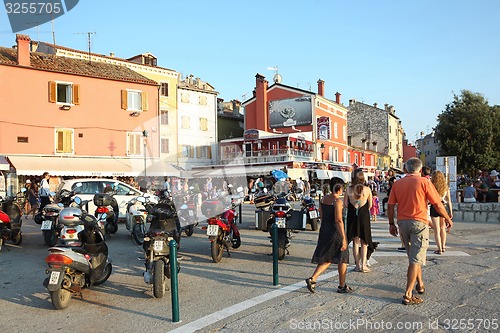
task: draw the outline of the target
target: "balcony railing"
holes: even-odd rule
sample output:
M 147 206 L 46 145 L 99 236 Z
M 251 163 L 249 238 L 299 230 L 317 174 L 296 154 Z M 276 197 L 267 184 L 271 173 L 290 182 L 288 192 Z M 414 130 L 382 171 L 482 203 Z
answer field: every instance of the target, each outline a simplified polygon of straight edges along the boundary
M 276 162 L 291 161 L 314 161 L 313 152 L 298 149 L 288 148 L 284 148 L 282 149 L 258 150 L 243 152 L 222 152 L 220 156 L 221 161 L 219 162 L 222 164 L 228 164 L 237 159 L 242 158 L 245 164 L 256 163 Z

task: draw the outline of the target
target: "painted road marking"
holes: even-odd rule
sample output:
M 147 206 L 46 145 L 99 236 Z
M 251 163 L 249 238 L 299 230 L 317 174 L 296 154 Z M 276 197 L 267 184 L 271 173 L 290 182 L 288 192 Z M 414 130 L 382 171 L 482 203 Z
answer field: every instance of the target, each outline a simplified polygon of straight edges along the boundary
M 236 304 L 229 307 L 213 313 L 189 323 L 168 332 L 170 333 L 180 333 L 193 332 L 204 328 L 219 321 L 228 317 L 275 298 L 300 289 L 306 286 L 305 281 L 303 281 L 287 286 L 281 288 Z M 317 281 L 321 281 L 338 275 L 338 271 L 331 271 L 333 272 L 326 273 L 318 277 Z

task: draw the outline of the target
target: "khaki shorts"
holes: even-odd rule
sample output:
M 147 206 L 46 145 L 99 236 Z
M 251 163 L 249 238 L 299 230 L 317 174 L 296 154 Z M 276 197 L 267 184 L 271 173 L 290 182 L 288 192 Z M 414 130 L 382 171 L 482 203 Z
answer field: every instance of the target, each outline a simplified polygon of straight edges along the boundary
M 425 265 L 426 261 L 426 252 L 429 246 L 429 230 L 428 225 L 422 222 L 414 220 L 402 220 L 398 222 L 399 232 L 406 249 L 410 264 L 414 264 Z

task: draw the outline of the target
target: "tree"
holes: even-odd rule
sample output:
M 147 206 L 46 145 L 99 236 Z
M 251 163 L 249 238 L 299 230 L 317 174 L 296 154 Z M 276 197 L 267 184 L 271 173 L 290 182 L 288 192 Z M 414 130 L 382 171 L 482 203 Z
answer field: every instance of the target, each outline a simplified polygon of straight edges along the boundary
M 457 171 L 460 173 L 469 173 L 469 175 L 474 175 L 477 169 L 492 168 L 498 165 L 498 145 L 495 146 L 499 135 L 494 131 L 499 122 L 495 117 L 495 114 L 498 119 L 499 110 L 498 106 L 490 107 L 487 101 L 481 94 L 472 92 L 468 90 L 462 90 L 460 96 L 454 95 L 454 100 L 445 106 L 445 110 L 438 116 L 438 123 L 435 129 L 436 138 L 440 142 L 442 155 L 457 156 Z

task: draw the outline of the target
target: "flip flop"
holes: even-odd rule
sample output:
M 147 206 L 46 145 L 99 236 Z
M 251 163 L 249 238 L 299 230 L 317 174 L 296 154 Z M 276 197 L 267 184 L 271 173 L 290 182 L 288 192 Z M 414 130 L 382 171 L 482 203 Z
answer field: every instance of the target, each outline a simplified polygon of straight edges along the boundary
M 417 281 L 416 288 L 416 292 L 417 290 L 418 294 L 424 294 L 425 292 L 425 287 L 423 286 L 421 287 Z
M 435 254 L 441 255 L 442 253 L 443 252 L 439 250 L 435 250 L 434 253 Z

